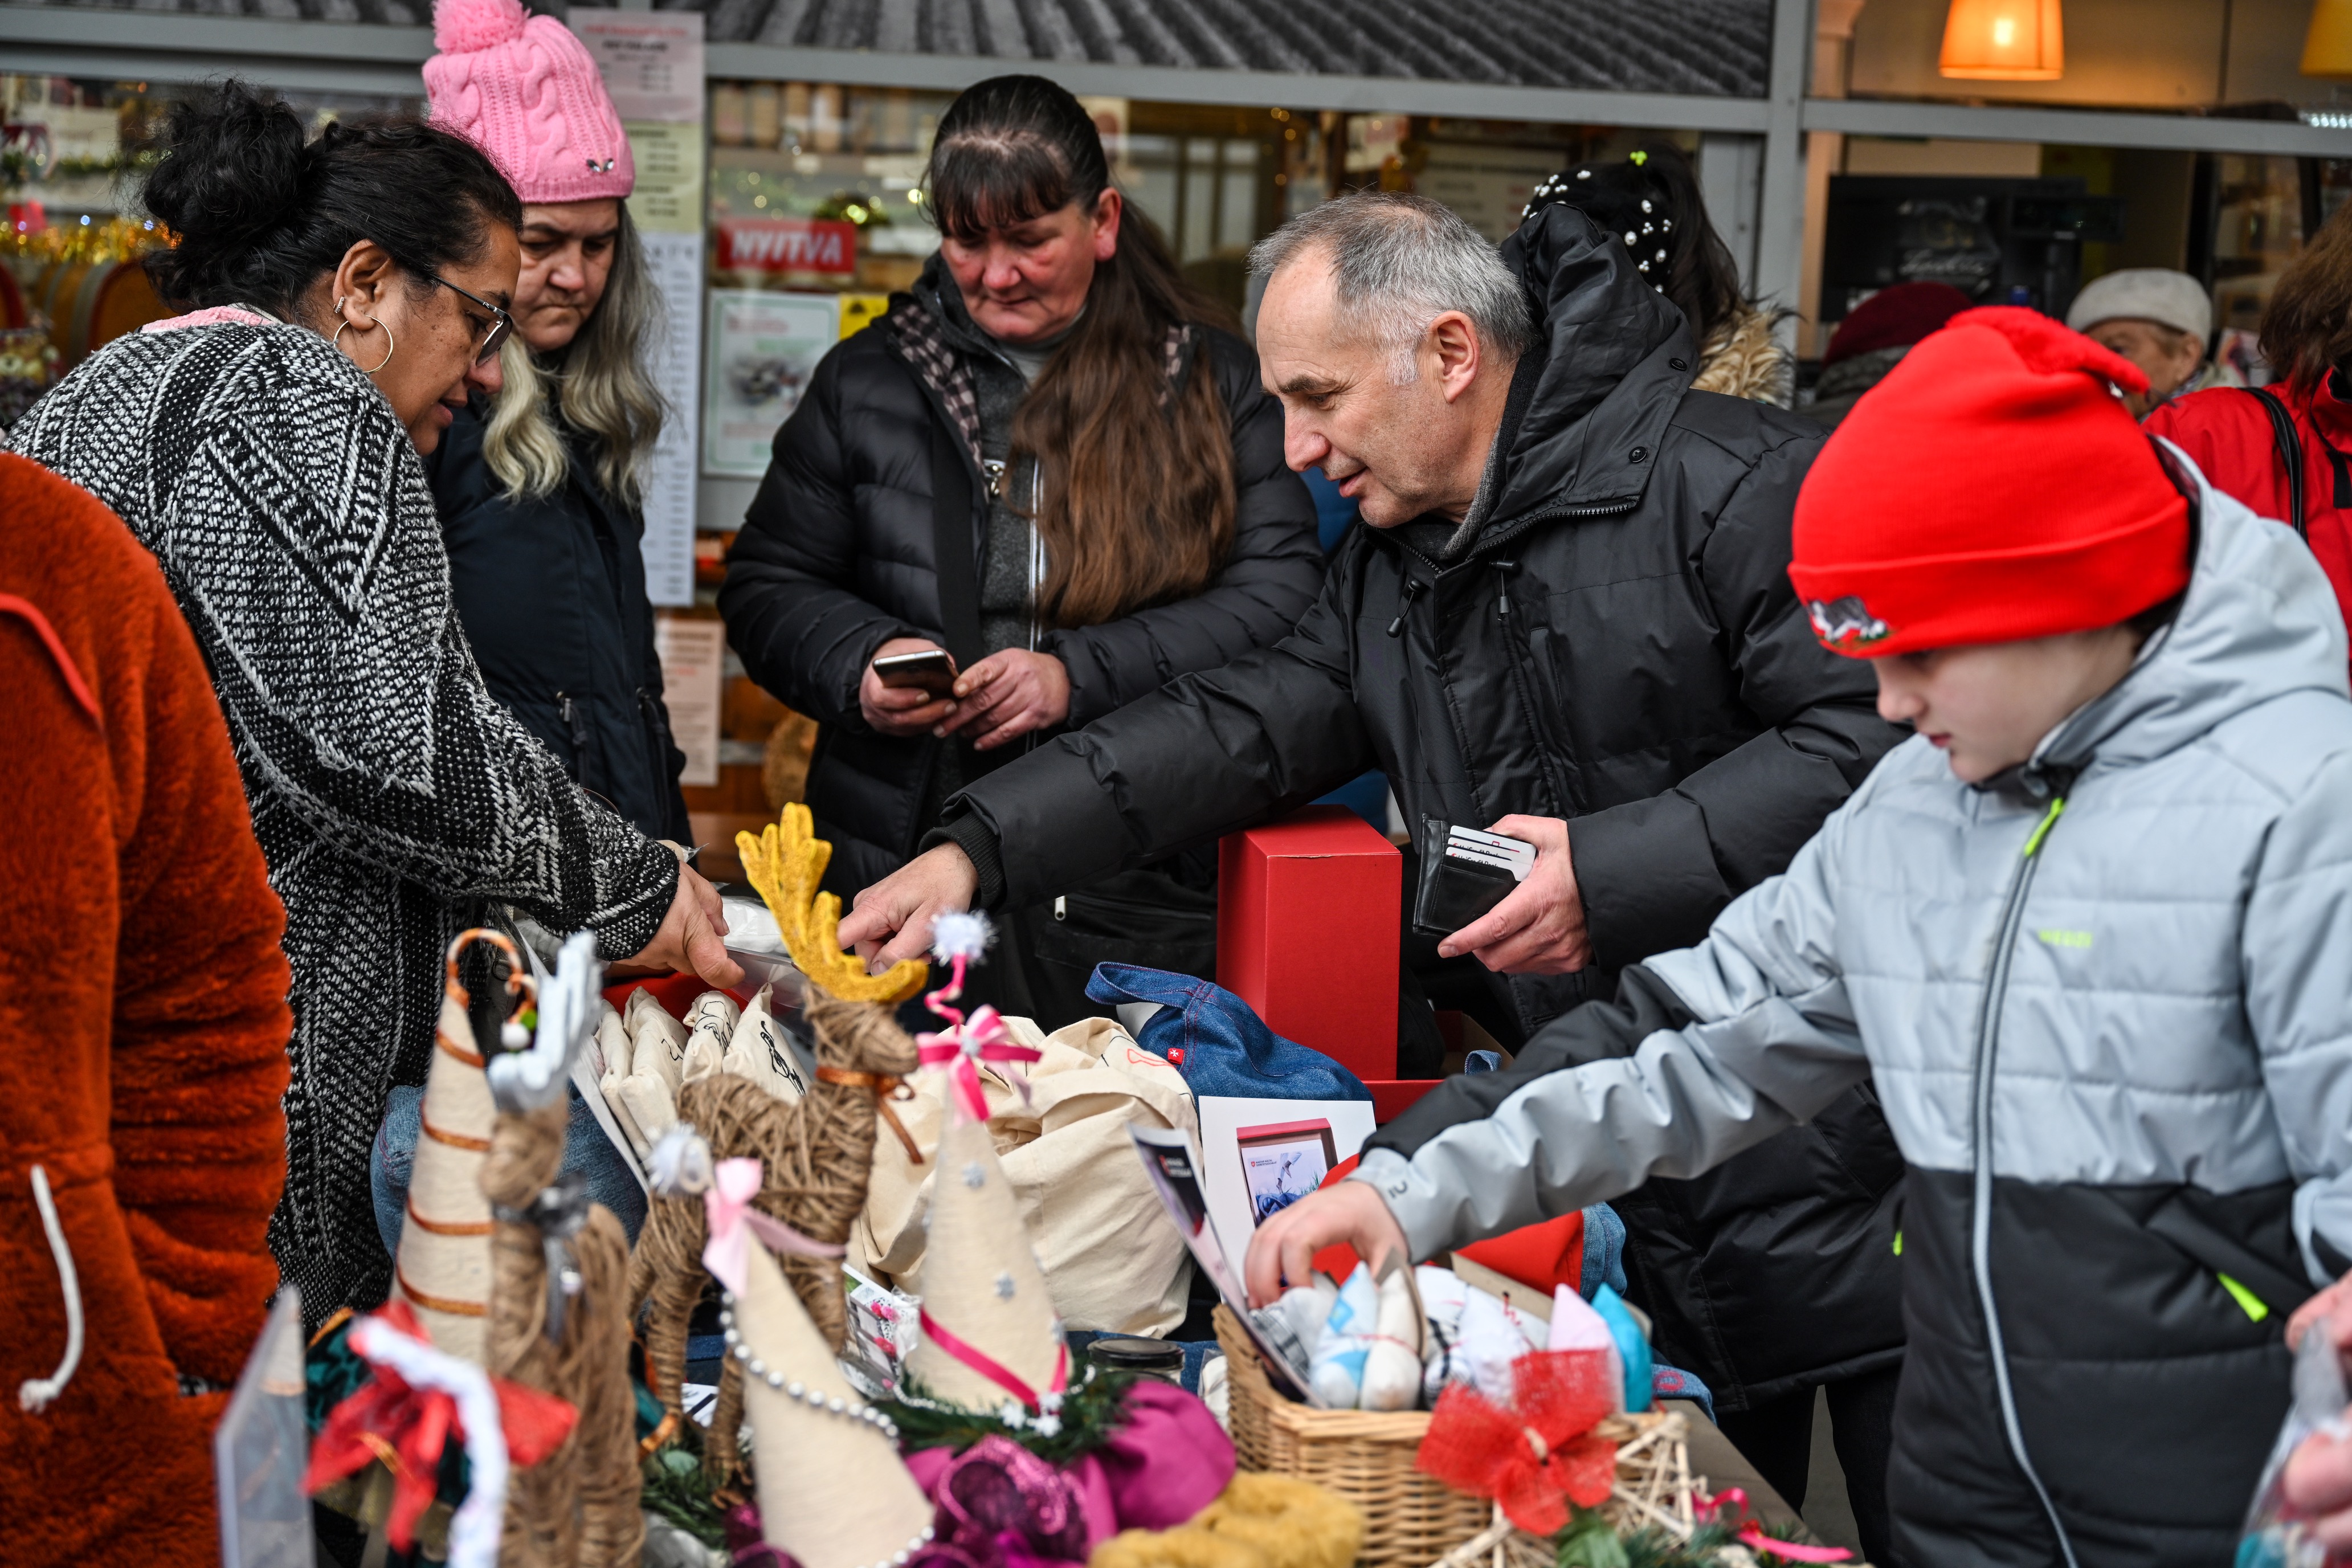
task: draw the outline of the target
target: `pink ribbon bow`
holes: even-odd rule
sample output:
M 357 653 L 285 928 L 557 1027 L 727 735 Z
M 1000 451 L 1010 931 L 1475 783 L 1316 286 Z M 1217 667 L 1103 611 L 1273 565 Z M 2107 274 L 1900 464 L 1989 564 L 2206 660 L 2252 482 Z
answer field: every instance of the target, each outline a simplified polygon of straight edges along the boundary
M 961 1016 L 945 1032 L 920 1034 L 917 1038 L 919 1063 L 924 1067 L 946 1068 L 953 1101 L 969 1121 L 985 1122 L 989 1116 L 978 1069 L 978 1063 L 1029 1063 L 1041 1059 L 1041 1051 L 1014 1043 L 995 1008 L 984 1004 L 967 1018 Z M 1026 1083 L 1015 1074 L 1008 1075 L 1026 1097 Z M 936 1011 L 955 1012 L 933 1001 Z
M 729 1290 L 739 1295 L 746 1289 L 749 1237 L 755 1234 L 772 1250 L 813 1258 L 837 1258 L 845 1256 L 845 1246 L 816 1241 L 751 1206 L 762 1184 L 762 1165 L 757 1158 L 735 1158 L 718 1162 L 705 1195 L 709 1237 L 702 1257 L 706 1268 Z

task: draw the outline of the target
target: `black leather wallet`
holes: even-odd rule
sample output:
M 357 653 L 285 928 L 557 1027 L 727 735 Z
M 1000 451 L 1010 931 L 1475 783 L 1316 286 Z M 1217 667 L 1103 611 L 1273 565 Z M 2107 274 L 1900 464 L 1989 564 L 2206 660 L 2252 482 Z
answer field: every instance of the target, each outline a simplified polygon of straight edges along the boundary
M 1448 936 L 1488 912 L 1518 885 L 1508 868 L 1446 854 L 1453 828 L 1447 824 L 1425 817 L 1423 837 L 1418 849 L 1421 864 L 1413 916 L 1414 929 L 1423 934 Z

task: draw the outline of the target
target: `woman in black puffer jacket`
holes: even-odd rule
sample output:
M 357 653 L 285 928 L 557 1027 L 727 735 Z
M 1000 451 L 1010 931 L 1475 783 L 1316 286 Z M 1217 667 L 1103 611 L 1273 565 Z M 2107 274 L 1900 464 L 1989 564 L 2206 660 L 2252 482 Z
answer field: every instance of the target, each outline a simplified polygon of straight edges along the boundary
M 1181 280 L 1159 237 L 1110 184 L 1097 131 L 1073 97 L 1043 78 L 1005 77 L 974 86 L 943 117 L 931 159 L 929 203 L 943 248 L 883 321 L 830 352 L 775 441 L 773 461 L 734 547 L 719 603 L 732 644 L 759 684 L 823 725 L 806 790 L 818 834 L 835 844 L 826 886 L 848 896 L 908 858 L 950 794 L 1044 738 L 1087 723 L 1187 672 L 1212 668 L 1288 633 L 1321 585 L 1311 497 L 1283 460 L 1283 422 L 1246 342 L 1213 324 L 1224 312 Z M 1099 1010 L 1082 993 L 1095 963 L 1111 959 L 1209 976 L 1214 962 L 1213 846 L 1055 894 L 1001 921 L 1005 941 L 981 974 L 997 1005 L 1053 1027 Z M 876 657 L 944 647 L 959 672 L 947 697 L 884 686 L 871 667 Z

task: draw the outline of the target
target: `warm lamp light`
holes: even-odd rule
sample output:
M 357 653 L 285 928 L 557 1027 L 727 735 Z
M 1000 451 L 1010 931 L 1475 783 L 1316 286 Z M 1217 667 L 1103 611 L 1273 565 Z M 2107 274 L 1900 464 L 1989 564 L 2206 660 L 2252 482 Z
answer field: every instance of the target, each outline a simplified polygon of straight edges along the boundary
M 2063 76 L 2062 0 L 1950 0 L 1939 61 L 1939 73 L 1946 78 L 1995 80 L 2053 80 Z M 2343 0 L 2338 8 L 2352 9 L 2352 0 Z
M 2315 0 L 2300 64 L 2300 74 L 2323 78 L 2352 76 L 2352 0 Z

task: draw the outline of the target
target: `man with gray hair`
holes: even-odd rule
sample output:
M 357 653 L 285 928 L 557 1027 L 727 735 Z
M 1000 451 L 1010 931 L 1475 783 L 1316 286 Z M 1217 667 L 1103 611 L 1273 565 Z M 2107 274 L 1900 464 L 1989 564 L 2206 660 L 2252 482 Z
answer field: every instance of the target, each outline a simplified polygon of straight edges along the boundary
M 1822 647 L 1787 579 L 1793 504 L 1821 431 L 1762 404 L 1690 390 L 1698 357 L 1690 326 L 1642 271 L 1658 247 L 1636 226 L 1603 232 L 1572 204 L 1533 211 L 1500 253 L 1443 205 L 1410 195 L 1364 194 L 1337 199 L 1285 225 L 1252 258 L 1266 284 L 1255 323 L 1263 382 L 1284 404 L 1288 465 L 1319 468 L 1362 508 L 1315 605 L 1286 641 L 1167 687 L 1003 766 L 950 799 L 929 851 L 859 896 L 841 936 L 880 961 L 923 953 L 940 911 L 1022 906 L 1293 809 L 1375 765 L 1387 773 L 1422 856 L 1444 854 L 1444 824 L 1486 829 L 1537 846 L 1535 867 L 1501 903 L 1436 943 L 1407 935 L 1402 1077 L 1438 1071 L 1430 995 L 1469 1012 L 1520 1057 L 1504 1074 L 1451 1081 L 1381 1134 L 1405 1150 L 1434 1135 L 1515 1082 L 1573 1064 L 1532 1035 L 1585 998 L 1612 994 L 1616 970 L 1701 938 L 1731 897 L 1780 870 L 1898 736 L 1876 713 L 1870 671 Z M 1888 1408 L 1902 1339 L 1892 1243 L 1899 1156 L 1867 1091 L 1853 1091 L 1825 1115 L 1695 1181 L 1654 1183 L 1626 1207 L 1633 1261 L 1667 1356 L 1707 1377 L 1731 1410 L 1795 1400 L 1810 1426 L 1813 1386 L 1866 1377 Z M 1870 1505 L 1868 1478 L 1849 1478 L 1859 1514 Z

